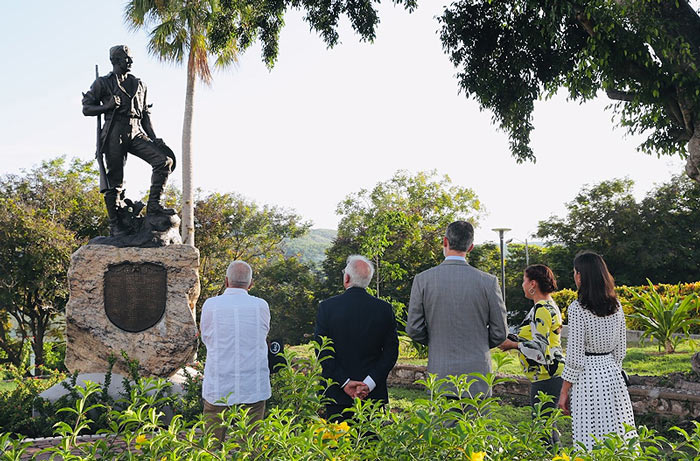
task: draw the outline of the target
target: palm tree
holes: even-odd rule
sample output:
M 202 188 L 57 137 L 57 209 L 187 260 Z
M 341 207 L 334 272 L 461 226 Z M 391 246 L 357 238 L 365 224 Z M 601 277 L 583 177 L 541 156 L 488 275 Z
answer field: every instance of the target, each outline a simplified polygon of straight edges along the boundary
M 197 76 L 205 84 L 210 85 L 212 78 L 209 62 L 210 55 L 216 56 L 215 65 L 219 67 L 225 67 L 237 61 L 238 51 L 236 41 L 232 40 L 217 49 L 215 53 L 211 50 L 207 35 L 211 19 L 219 7 L 218 0 L 129 0 L 125 7 L 125 20 L 132 29 L 150 28 L 148 48 L 149 53 L 163 61 L 181 63 L 187 55 L 187 79 L 182 137 L 182 226 L 181 230 L 183 243 L 194 246 L 194 198 L 192 181 L 193 175 L 192 148 L 192 129 L 195 87 Z

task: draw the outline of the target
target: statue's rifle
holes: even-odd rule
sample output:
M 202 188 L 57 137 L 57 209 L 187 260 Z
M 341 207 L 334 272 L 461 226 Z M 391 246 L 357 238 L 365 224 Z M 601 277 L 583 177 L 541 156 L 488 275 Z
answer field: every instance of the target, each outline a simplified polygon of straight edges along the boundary
M 96 154 L 95 154 L 98 165 L 98 167 L 100 178 L 100 191 L 104 192 L 110 188 L 104 164 L 102 149 L 103 145 L 102 140 L 102 117 L 100 113 L 97 116 L 96 145 Z M 99 76 L 98 65 L 95 65 L 96 80 Z

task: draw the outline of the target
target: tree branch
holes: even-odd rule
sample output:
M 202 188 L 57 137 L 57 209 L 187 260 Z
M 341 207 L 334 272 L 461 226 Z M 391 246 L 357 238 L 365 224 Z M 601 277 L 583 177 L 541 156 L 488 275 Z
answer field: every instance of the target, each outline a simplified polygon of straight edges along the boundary
M 630 102 L 634 100 L 634 94 L 628 92 L 617 90 L 611 89 L 607 89 L 606 92 L 607 96 L 611 99 L 621 101 L 625 101 Z

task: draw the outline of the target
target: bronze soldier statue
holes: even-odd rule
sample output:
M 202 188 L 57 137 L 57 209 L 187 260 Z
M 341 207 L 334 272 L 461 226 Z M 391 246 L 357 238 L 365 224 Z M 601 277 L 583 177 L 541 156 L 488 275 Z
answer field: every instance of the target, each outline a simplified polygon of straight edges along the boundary
M 139 79 L 130 74 L 133 61 L 127 46 L 120 45 L 110 48 L 109 55 L 114 70 L 105 76 L 98 76 L 87 93 L 83 93 L 82 108 L 84 116 L 99 116 L 104 113 L 105 122 L 100 131 L 97 152 L 101 176 L 100 187 L 103 194 L 110 225 L 110 236 L 121 237 L 133 233 L 132 224 L 134 217 L 142 210 L 143 204 L 134 204 L 125 197 L 123 186 L 123 171 L 128 152 L 148 162 L 152 167 L 151 185 L 146 211 L 148 215 L 174 215 L 176 211 L 162 207 L 160 200 L 168 177 L 175 165 L 175 156 L 163 141 L 155 135 L 149 115 L 149 106 L 146 99 L 146 87 Z

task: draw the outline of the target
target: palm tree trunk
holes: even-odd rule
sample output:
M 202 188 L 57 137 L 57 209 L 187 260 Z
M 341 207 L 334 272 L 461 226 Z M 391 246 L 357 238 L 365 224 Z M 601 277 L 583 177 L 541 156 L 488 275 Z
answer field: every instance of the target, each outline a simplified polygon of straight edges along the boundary
M 192 141 L 193 107 L 194 103 L 195 80 L 194 51 L 190 49 L 187 68 L 187 80 L 184 117 L 183 121 L 182 142 L 182 181 L 183 185 L 182 202 L 182 214 L 181 235 L 183 243 L 189 245 L 194 246 L 195 242 L 194 238 L 193 185 Z
M 670 340 L 666 340 L 665 343 L 665 352 L 668 354 L 673 353 L 675 352 L 675 348 L 673 344 Z

